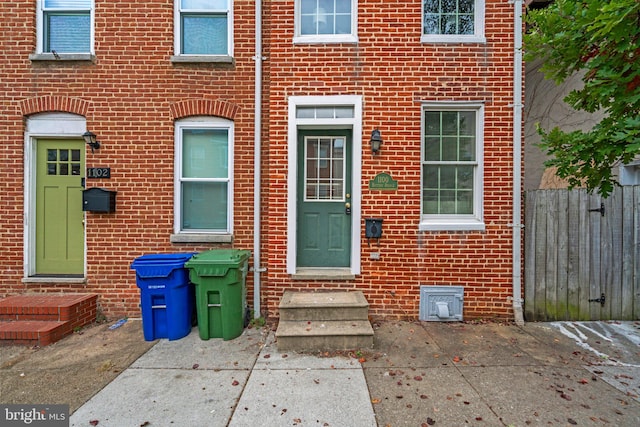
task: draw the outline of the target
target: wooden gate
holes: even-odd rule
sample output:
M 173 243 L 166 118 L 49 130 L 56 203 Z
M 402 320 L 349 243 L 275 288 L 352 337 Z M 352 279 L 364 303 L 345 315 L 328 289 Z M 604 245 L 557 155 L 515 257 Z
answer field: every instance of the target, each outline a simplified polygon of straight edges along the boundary
M 617 189 L 606 199 L 582 189 L 570 190 L 535 190 L 526 192 L 525 209 L 525 291 L 524 312 L 526 321 L 583 320 L 640 320 L 640 186 L 626 186 Z

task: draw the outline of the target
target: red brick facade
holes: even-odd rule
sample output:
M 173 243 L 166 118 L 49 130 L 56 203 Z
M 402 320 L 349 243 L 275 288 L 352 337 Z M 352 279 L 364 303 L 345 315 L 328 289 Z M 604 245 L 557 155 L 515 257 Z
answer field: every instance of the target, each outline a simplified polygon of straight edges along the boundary
M 420 285 L 461 285 L 465 287 L 465 318 L 512 316 L 512 231 L 513 73 L 514 51 L 513 6 L 509 1 L 485 0 L 485 43 L 421 43 L 421 0 L 358 0 L 357 43 L 294 44 L 294 0 L 263 1 L 262 204 L 262 258 L 261 301 L 263 314 L 277 317 L 279 300 L 285 289 L 358 289 L 365 292 L 373 316 L 417 319 Z M 105 315 L 139 315 L 139 296 L 130 262 L 144 253 L 197 251 L 220 247 L 254 249 L 254 143 L 255 1 L 233 0 L 234 34 L 233 63 L 172 63 L 174 31 L 174 1 L 95 1 L 95 59 L 87 61 L 29 60 L 36 48 L 35 1 L 1 2 L 0 47 L 5 56 L 0 66 L 2 124 L 0 182 L 3 198 L 0 240 L 0 297 L 24 292 L 57 291 L 96 292 Z M 362 217 L 384 217 L 384 233 L 379 246 L 369 247 L 361 222 L 360 272 L 349 279 L 323 280 L 294 279 L 287 271 L 288 100 L 289 96 L 356 95 L 362 97 L 362 158 L 359 202 Z M 87 180 L 87 187 L 98 186 L 117 191 L 117 212 L 108 214 L 87 213 L 85 219 L 86 247 L 86 274 L 81 282 L 25 278 L 25 167 L 25 128 L 28 118 L 47 112 L 72 113 L 86 118 L 86 127 L 98 135 L 103 147 L 86 155 L 86 167 L 111 166 L 111 179 Z M 476 102 L 484 105 L 484 231 L 420 231 L 421 187 L 421 114 L 422 102 Z M 174 120 L 193 116 L 214 116 L 232 120 L 235 126 L 234 153 L 234 219 L 232 244 L 171 243 L 174 215 Z M 399 183 L 396 191 L 369 190 L 368 182 L 379 172 L 387 172 Z M 372 157 L 368 143 L 372 129 L 379 128 L 385 141 L 380 154 Z M 248 274 L 249 305 L 253 305 L 253 278 Z M 369 258 L 375 250 L 381 259 Z

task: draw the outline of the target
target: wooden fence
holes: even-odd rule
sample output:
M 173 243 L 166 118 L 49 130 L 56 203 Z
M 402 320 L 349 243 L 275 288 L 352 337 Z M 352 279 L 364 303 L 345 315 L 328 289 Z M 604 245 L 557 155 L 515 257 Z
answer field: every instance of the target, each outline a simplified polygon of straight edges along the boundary
M 525 291 L 524 312 L 526 321 L 581 320 L 640 320 L 640 186 L 626 186 L 617 189 L 606 199 L 582 189 L 572 190 L 536 190 L 527 192 L 525 202 L 525 268 L 524 284 Z

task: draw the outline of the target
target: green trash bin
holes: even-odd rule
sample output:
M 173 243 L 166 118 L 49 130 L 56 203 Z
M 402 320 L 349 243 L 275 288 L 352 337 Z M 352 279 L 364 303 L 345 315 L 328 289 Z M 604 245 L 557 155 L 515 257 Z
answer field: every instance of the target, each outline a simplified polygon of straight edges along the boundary
M 207 340 L 211 338 L 221 338 L 228 340 L 238 337 L 242 333 L 247 310 L 246 295 L 246 278 L 248 270 L 248 260 L 251 254 L 249 250 L 227 249 L 218 249 L 204 252 L 195 255 L 184 265 L 189 271 L 190 281 L 195 285 L 196 307 L 199 333 L 201 340 Z

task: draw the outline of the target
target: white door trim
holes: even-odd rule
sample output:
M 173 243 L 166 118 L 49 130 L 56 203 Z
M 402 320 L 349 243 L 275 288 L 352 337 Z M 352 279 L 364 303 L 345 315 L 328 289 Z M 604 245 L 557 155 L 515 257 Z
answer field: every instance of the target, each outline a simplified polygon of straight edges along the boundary
M 296 232 L 297 212 L 297 146 L 298 130 L 306 128 L 347 128 L 352 129 L 353 136 L 352 141 L 353 146 L 352 155 L 352 194 L 351 261 L 350 270 L 353 275 L 360 274 L 360 255 L 361 247 L 360 243 L 362 154 L 362 95 L 337 95 L 335 96 L 291 96 L 288 100 L 288 151 L 287 238 L 287 274 L 296 274 L 297 270 L 296 260 L 297 246 Z M 320 119 L 296 118 L 296 109 L 302 106 L 344 106 L 353 107 L 355 117 L 342 119 Z
M 23 262 L 25 279 L 35 274 L 36 242 L 35 238 L 36 228 L 35 190 L 37 139 L 52 138 L 81 139 L 81 135 L 86 131 L 86 118 L 74 114 L 57 112 L 55 113 L 42 113 L 27 117 L 24 139 L 24 247 Z M 84 275 L 86 276 L 86 256 L 85 257 Z M 84 238 L 85 245 L 84 252 L 86 254 L 86 238 Z

